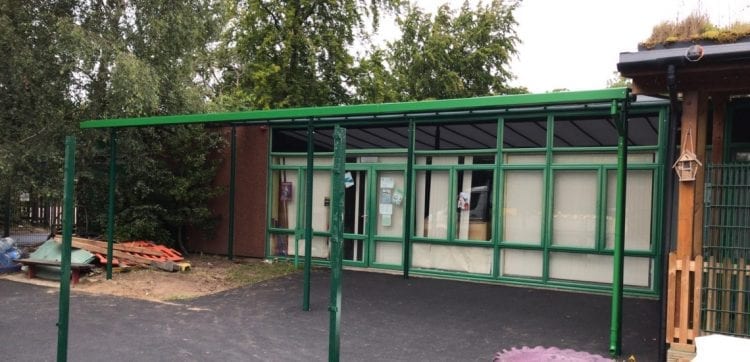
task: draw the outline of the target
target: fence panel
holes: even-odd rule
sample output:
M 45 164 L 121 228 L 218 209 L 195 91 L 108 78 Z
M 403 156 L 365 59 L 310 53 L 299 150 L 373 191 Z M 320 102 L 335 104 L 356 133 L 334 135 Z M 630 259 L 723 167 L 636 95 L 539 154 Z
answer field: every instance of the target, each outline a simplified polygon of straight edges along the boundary
M 10 237 L 14 239 L 19 246 L 32 246 L 40 244 L 45 241 L 60 223 L 62 210 L 60 201 L 34 195 L 27 192 L 12 192 L 10 197 L 6 196 L 0 211 L 0 224 L 3 237 Z
M 748 289 L 750 274 L 750 164 L 724 164 L 722 165 L 708 165 L 706 171 L 705 210 L 703 254 L 704 258 L 704 276 L 702 304 L 702 330 L 707 333 L 716 333 L 746 337 L 750 337 L 750 293 Z

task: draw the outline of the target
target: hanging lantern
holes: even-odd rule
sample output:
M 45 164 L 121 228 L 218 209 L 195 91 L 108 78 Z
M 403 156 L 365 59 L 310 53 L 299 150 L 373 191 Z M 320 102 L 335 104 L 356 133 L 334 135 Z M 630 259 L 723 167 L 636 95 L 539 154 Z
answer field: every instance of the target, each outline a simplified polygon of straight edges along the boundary
M 681 154 L 673 166 L 680 182 L 695 181 L 699 166 L 703 165 L 698 159 L 697 155 L 692 151 L 692 138 L 689 129 L 686 138 L 686 142 L 682 142 L 685 146 Z

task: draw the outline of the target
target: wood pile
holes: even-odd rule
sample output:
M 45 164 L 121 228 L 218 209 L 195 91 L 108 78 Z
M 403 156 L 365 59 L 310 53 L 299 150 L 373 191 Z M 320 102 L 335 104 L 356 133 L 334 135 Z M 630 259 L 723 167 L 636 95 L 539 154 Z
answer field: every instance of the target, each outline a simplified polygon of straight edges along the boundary
M 142 266 L 147 267 L 152 266 L 162 269 L 172 271 L 185 269 L 178 266 L 184 259 L 180 253 L 174 249 L 159 245 L 146 241 L 133 241 L 135 242 L 113 243 L 113 265 L 124 266 Z M 77 237 L 72 237 L 72 247 L 86 250 L 96 255 L 100 263 L 106 264 L 107 258 L 107 242 Z M 54 238 L 57 243 L 62 242 L 62 236 L 57 234 Z

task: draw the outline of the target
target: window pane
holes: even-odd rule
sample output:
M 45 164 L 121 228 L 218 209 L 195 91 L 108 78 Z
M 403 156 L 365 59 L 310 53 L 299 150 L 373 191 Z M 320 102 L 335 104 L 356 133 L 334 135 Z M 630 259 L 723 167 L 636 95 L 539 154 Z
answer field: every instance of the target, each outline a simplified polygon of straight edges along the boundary
M 329 223 L 330 215 L 330 208 L 325 200 L 330 198 L 331 184 L 331 180 L 330 171 L 314 171 L 313 185 L 312 216 L 313 230 L 318 231 L 328 231 L 330 222 Z M 300 203 L 304 205 L 304 200 Z M 306 187 L 303 184 L 302 187 Z
M 543 256 L 541 251 L 527 250 L 523 250 L 504 249 L 501 251 L 502 259 L 501 264 L 502 262 L 501 276 L 508 276 L 536 277 L 538 278 L 542 277 Z
M 404 175 L 403 171 L 379 171 L 377 174 L 377 193 L 378 191 L 377 204 L 378 212 L 376 223 L 377 235 L 384 236 L 397 236 L 401 237 L 403 234 L 403 199 L 405 194 Z
M 649 170 L 631 170 L 627 172 L 626 189 L 625 241 L 625 250 L 650 250 L 651 243 L 652 199 L 653 172 Z M 607 172 L 607 205 L 606 228 L 606 245 L 609 250 L 614 248 L 614 227 L 615 219 L 617 174 L 615 170 Z
M 455 271 L 479 274 L 491 274 L 493 248 L 454 246 L 436 245 L 421 243 L 413 243 L 412 266 L 417 268 L 432 269 Z
M 417 165 L 449 165 L 472 164 L 487 164 L 492 165 L 495 163 L 495 159 L 494 155 L 451 155 L 449 156 L 418 156 L 415 161 Z
M 613 260 L 612 255 L 600 255 L 551 252 L 549 259 L 549 276 L 554 279 L 603 283 L 612 284 Z M 652 262 L 650 258 L 632 257 L 625 257 L 624 268 L 624 284 L 627 285 L 641 287 L 651 287 L 651 270 Z
M 415 210 L 416 226 L 415 235 L 424 237 L 441 238 L 448 238 L 447 228 L 450 218 L 449 208 L 450 200 L 449 173 L 446 171 L 418 171 L 416 177 L 416 205 Z
M 593 248 L 595 244 L 597 195 L 597 171 L 556 171 L 554 175 L 553 214 L 553 227 L 552 244 L 559 246 L 582 247 Z
M 557 164 L 617 164 L 617 154 L 613 152 L 611 153 L 569 153 L 556 153 L 553 157 L 553 162 Z M 654 163 L 655 155 L 652 153 L 644 153 L 628 152 L 628 164 L 645 163 Z
M 401 263 L 403 252 L 402 247 L 402 243 L 398 242 L 376 242 L 375 247 L 375 262 L 380 264 L 384 264 L 401 265 Z
M 750 108 L 736 108 L 733 113 L 732 120 L 732 128 L 731 143 L 750 143 Z
M 496 148 L 497 127 L 497 122 L 479 122 L 475 123 L 436 124 L 430 125 L 418 125 L 416 128 L 416 142 L 415 146 L 417 150 L 440 150 L 463 149 L 492 149 Z
M 546 162 L 546 154 L 538 154 L 516 153 L 510 154 L 506 153 L 504 157 L 504 164 L 541 164 Z
M 458 214 L 456 220 L 455 235 L 457 239 L 485 240 L 490 240 L 492 231 L 491 226 L 491 205 L 493 178 L 493 171 L 487 170 L 479 171 L 457 171 L 457 188 L 459 193 L 458 197 L 457 206 Z
M 504 222 L 503 233 L 503 242 L 541 245 L 542 216 L 544 191 L 543 186 L 543 171 L 509 171 L 505 171 L 504 199 L 503 218 Z
M 510 120 L 505 120 L 503 130 L 503 147 L 508 148 L 541 148 L 546 147 L 547 129 L 547 118 L 530 118 L 532 119 Z
M 366 234 L 367 230 L 368 212 L 369 186 L 367 181 L 368 175 L 366 171 L 346 171 L 346 177 L 351 177 L 346 186 L 344 192 L 344 224 L 343 228 L 345 233 L 362 234 Z
M 345 239 L 343 243 L 343 259 L 349 261 L 362 262 L 364 255 L 364 244 L 363 240 L 359 239 Z
M 293 249 L 294 242 L 294 234 L 280 234 L 269 234 L 269 238 L 270 254 L 274 256 L 287 256 L 289 247 L 291 244 Z
M 297 189 L 299 185 L 297 171 L 291 170 L 272 171 L 272 199 L 271 222 L 271 226 L 275 228 L 288 229 L 294 229 L 297 224 L 297 210 L 298 204 Z
M 327 237 L 318 236 L 314 236 L 312 240 L 313 240 L 311 247 L 311 257 L 313 258 L 328 259 L 329 255 L 329 246 Z M 287 249 L 287 255 L 291 256 L 295 255 L 295 248 L 294 237 L 290 235 L 288 244 Z M 298 255 L 301 257 L 305 255 L 305 240 L 300 238 L 297 244 L 299 251 Z

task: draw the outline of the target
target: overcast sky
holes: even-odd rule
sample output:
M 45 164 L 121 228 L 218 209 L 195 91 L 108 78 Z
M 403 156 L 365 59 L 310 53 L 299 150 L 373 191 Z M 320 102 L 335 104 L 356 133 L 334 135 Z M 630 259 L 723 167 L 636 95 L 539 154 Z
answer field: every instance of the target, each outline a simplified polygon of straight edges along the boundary
M 518 24 L 517 31 L 523 43 L 518 48 L 518 58 L 512 64 L 512 72 L 518 77 L 513 85 L 524 86 L 534 93 L 544 92 L 559 88 L 574 90 L 603 89 L 615 70 L 620 52 L 636 51 L 638 43 L 648 38 L 654 25 L 666 20 L 682 19 L 696 9 L 700 9 L 709 15 L 713 24 L 724 25 L 737 21 L 750 21 L 750 0 L 524 0 L 515 14 Z M 464 0 L 412 0 L 428 12 L 434 13 L 440 4 L 448 3 L 457 10 Z M 395 34 L 379 34 L 385 38 L 399 36 Z M 381 31 L 387 32 L 387 26 L 382 26 Z M 480 1 L 470 0 L 471 5 Z

